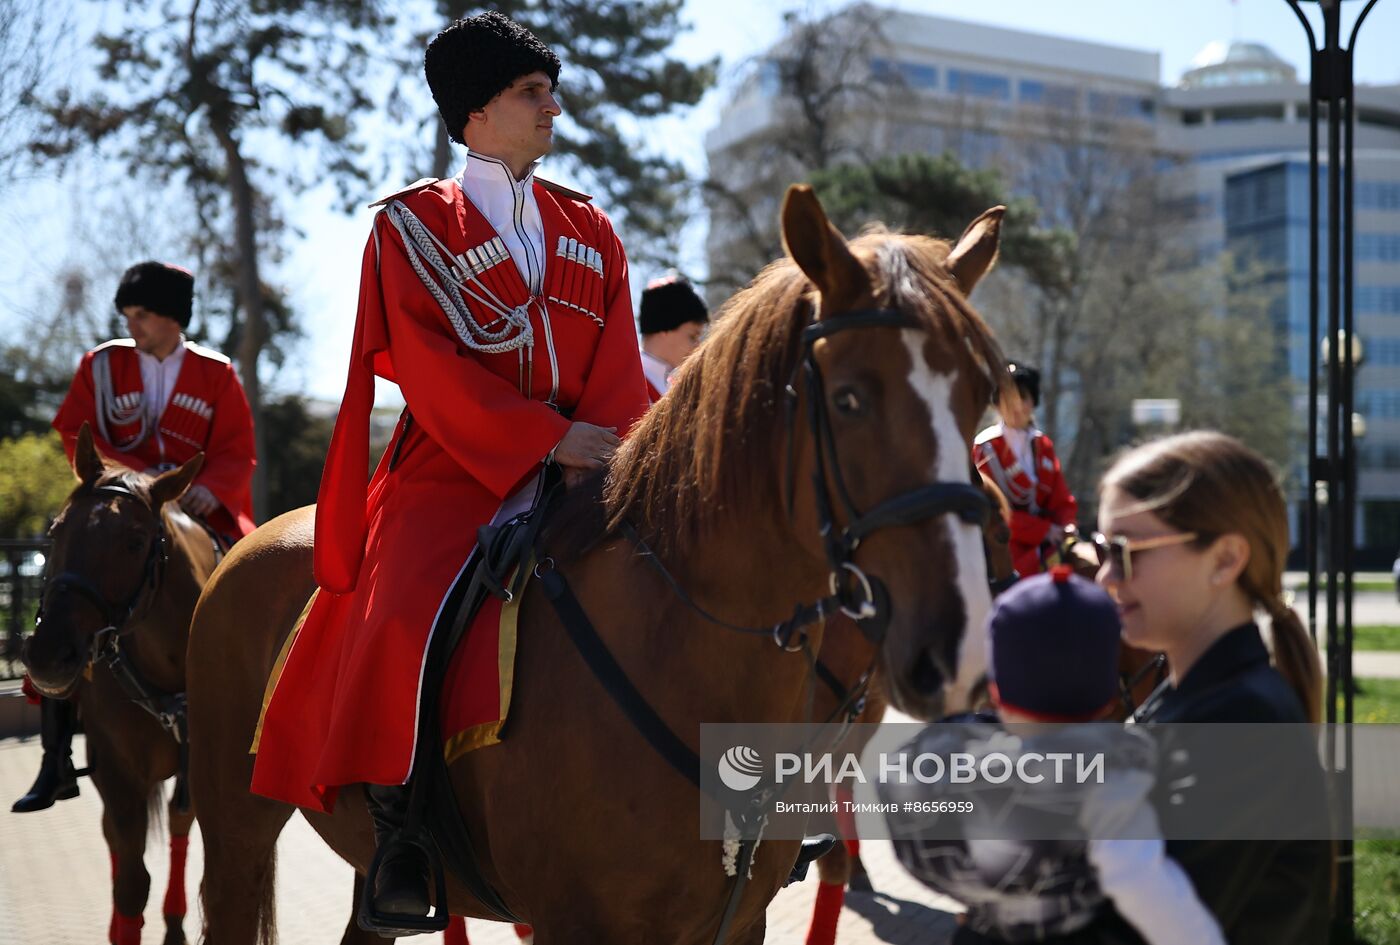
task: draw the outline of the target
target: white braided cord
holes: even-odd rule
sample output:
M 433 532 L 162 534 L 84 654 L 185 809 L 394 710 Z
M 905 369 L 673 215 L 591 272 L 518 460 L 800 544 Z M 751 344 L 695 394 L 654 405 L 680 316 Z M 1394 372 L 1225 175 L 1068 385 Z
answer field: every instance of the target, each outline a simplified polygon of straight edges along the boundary
M 534 346 L 534 333 L 529 317 L 528 303 L 512 308 L 506 305 L 472 273 L 468 265 L 460 263 L 455 267 L 443 261 L 439 248 L 452 260 L 459 262 L 447 246 L 400 201 L 395 200 L 384 211 L 407 247 L 409 261 L 425 287 L 438 303 L 460 339 L 468 348 L 485 353 L 502 353 Z M 465 294 L 501 317 L 484 327 L 480 325 L 459 292 Z M 502 322 L 506 323 L 500 330 L 492 331 L 491 327 Z M 450 293 L 443 286 L 450 286 L 459 291 Z M 425 262 L 436 274 L 436 279 L 425 267 Z
M 149 432 L 149 423 L 144 404 L 144 398 L 139 398 L 134 406 L 122 409 L 118 404 L 111 380 L 110 350 L 103 349 L 95 354 L 91 364 L 94 384 L 95 414 L 99 434 L 116 448 L 124 451 L 144 441 Z M 129 425 L 140 420 L 139 431 L 130 439 L 119 442 L 111 435 L 110 428 Z

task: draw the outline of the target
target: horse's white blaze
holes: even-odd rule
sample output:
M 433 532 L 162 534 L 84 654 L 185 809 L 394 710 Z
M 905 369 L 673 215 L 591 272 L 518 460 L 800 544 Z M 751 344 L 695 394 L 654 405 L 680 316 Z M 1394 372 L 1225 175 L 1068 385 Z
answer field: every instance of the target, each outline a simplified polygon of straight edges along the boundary
M 944 517 L 955 559 L 957 588 L 963 602 L 966 619 L 954 682 L 947 687 L 945 694 L 945 711 L 953 712 L 967 708 L 971 690 L 988 666 L 986 620 L 991 603 L 981 529 L 949 514 Z M 952 396 L 956 373 L 940 374 L 930 368 L 923 354 L 925 333 L 904 329 L 902 335 L 911 360 L 910 385 L 925 401 L 930 415 L 937 456 L 932 473 L 936 480 L 949 482 L 968 481 L 970 457 L 961 447 L 962 439 L 952 407 Z

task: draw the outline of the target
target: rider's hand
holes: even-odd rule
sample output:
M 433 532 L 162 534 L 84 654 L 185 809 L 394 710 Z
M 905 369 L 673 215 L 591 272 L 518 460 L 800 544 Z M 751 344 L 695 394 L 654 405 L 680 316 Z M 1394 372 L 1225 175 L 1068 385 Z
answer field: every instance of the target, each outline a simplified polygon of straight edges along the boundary
M 572 486 L 591 470 L 602 468 L 615 451 L 621 440 L 615 435 L 615 427 L 600 427 L 584 422 L 574 422 L 555 448 L 553 455 L 555 460 L 564 470 L 567 485 Z
M 1065 539 L 1066 533 L 1065 527 L 1057 524 L 1052 524 L 1047 535 L 1047 541 L 1056 546 L 1061 545 Z
M 213 512 L 220 504 L 211 491 L 203 485 L 191 485 L 179 499 L 180 506 L 187 512 L 193 515 L 203 517 Z

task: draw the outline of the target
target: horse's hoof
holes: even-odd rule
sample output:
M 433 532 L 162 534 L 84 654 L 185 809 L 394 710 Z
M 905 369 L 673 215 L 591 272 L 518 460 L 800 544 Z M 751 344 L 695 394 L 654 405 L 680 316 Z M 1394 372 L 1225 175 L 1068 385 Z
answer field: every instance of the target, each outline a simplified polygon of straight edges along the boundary
M 166 916 L 166 932 L 161 945 L 186 945 L 186 940 L 183 930 L 183 917 L 177 918 Z

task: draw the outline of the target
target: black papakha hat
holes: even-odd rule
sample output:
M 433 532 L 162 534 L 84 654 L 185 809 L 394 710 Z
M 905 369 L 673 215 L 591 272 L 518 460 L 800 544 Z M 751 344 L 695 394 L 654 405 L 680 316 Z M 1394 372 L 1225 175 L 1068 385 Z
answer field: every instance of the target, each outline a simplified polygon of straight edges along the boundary
M 1069 565 L 1059 565 L 1047 573 L 1023 579 L 997 599 L 988 621 L 989 675 L 998 703 L 1046 721 L 1082 721 L 1097 717 L 1118 697 L 1118 662 L 1121 626 L 1116 606 L 1108 594 L 1091 581 L 1073 574 Z
M 691 322 L 707 323 L 709 319 L 707 306 L 684 276 L 670 275 L 649 283 L 642 294 L 638 318 L 640 333 L 646 335 L 673 330 Z
M 1040 384 L 1041 376 L 1039 370 L 1032 366 L 1014 361 L 1008 361 L 1008 371 L 1014 383 L 1031 398 L 1034 406 L 1039 406 L 1040 396 Z
M 462 133 L 471 112 L 479 110 L 520 77 L 536 72 L 545 72 L 556 86 L 560 69 L 560 59 L 530 31 L 499 13 L 494 11 L 458 20 L 439 33 L 428 45 L 424 57 L 425 76 L 451 140 L 463 144 Z
M 116 292 L 114 303 L 119 314 L 127 306 L 137 305 L 178 322 L 182 328 L 187 328 L 191 319 L 194 279 L 192 273 L 184 268 L 156 261 L 144 261 L 131 267 L 123 274 Z

